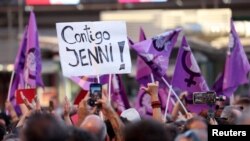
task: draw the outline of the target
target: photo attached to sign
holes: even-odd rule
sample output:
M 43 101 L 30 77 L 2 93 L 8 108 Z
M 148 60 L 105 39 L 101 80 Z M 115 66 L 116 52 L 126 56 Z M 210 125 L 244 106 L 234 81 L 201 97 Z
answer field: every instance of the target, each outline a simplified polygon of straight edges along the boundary
M 119 21 L 104 21 L 102 22 L 80 22 L 58 23 L 56 24 L 57 34 L 59 44 L 59 48 L 60 58 L 63 74 L 68 77 L 75 76 L 102 75 L 100 74 L 116 74 L 131 73 L 131 59 L 127 39 L 127 35 L 126 26 L 125 22 Z

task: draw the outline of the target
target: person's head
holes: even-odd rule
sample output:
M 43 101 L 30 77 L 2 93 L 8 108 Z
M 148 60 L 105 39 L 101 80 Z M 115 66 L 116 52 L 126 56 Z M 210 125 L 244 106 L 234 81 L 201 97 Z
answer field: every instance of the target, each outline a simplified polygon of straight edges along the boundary
M 103 141 L 105 138 L 107 134 L 106 127 L 105 123 L 104 122 L 99 116 L 95 115 L 90 115 L 86 117 L 80 126 L 80 128 L 85 130 L 93 134 L 97 137 L 99 141 Z
M 180 120 L 170 123 L 171 125 L 176 127 L 178 130 L 178 132 L 183 132 L 186 122 L 185 120 Z
M 73 127 L 69 127 L 71 128 L 68 128 L 68 136 L 69 136 L 67 140 L 68 141 L 97 141 L 96 137 L 90 133 L 87 132 L 87 131 Z
M 0 113 L 0 125 L 7 127 L 10 125 L 10 117 L 9 117 L 4 113 Z
M 195 116 L 197 117 L 194 117 L 186 121 L 186 123 L 184 127 L 184 131 L 190 130 L 192 129 L 203 130 L 207 130 L 207 123 L 205 119 L 199 116 Z
M 125 141 L 170 141 L 168 134 L 165 129 L 164 124 L 160 123 L 156 121 L 150 120 L 143 120 L 127 125 L 125 128 L 124 133 Z
M 23 127 L 21 136 L 21 140 L 24 141 L 54 141 L 56 140 L 61 141 L 65 141 L 67 138 L 66 126 L 56 118 L 52 115 L 47 113 L 34 113 L 29 117 Z
M 236 124 L 243 125 L 250 125 L 250 109 L 246 109 L 248 110 L 244 111 L 242 115 L 240 116 L 242 117 L 239 117 Z
M 221 118 L 225 119 L 226 123 L 225 121 L 225 124 L 231 124 L 229 125 L 236 124 L 236 122 L 241 115 L 242 115 L 241 111 L 237 108 L 233 106 L 226 106 L 223 110 L 221 114 Z
M 0 141 L 1 141 L 6 133 L 6 129 L 5 126 L 4 126 L 0 124 Z
M 172 124 L 168 124 L 166 125 L 165 126 L 165 130 L 168 135 L 169 140 L 172 141 L 176 138 L 179 133 L 180 133 L 178 128 Z
M 4 141 L 20 141 L 19 137 L 17 136 L 19 135 L 13 134 L 9 134 L 5 136 L 3 140 Z
M 234 106 L 235 105 L 239 106 L 243 108 L 243 110 L 246 109 L 250 109 L 250 98 L 248 97 L 241 97 L 243 98 L 239 98 L 236 102 L 235 100 Z
M 206 130 L 189 130 L 185 132 L 186 133 L 181 134 L 176 137 L 175 141 L 207 141 L 208 139 L 208 135 Z

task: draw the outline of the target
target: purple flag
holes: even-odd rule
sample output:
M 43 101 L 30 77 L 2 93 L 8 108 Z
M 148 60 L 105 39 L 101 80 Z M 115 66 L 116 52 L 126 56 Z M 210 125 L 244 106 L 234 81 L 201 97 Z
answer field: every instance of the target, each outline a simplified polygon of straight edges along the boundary
M 145 117 L 153 115 L 152 114 L 151 98 L 150 95 L 147 94 L 144 90 L 140 89 L 138 94 L 137 95 L 135 106 L 135 107 L 140 114 L 140 115 Z M 164 88 L 160 88 L 158 94 L 159 92 L 159 99 L 161 103 L 161 107 L 162 113 L 163 115 L 166 107 L 166 101 L 168 94 L 168 93 Z M 169 106 L 169 110 L 171 113 L 173 106 L 173 105 L 170 101 Z
M 23 75 L 24 66 L 25 62 L 25 54 L 27 43 L 27 28 L 25 28 L 21 42 L 19 46 L 18 52 L 16 56 L 14 67 L 14 73 L 13 71 L 14 78 L 13 76 L 12 84 L 10 86 L 10 93 L 9 91 L 10 96 L 9 96 L 11 101 L 15 101 L 15 92 L 20 86 L 20 88 L 24 88 L 24 83 L 22 86 L 20 82 L 20 77 L 23 77 L 22 75 Z M 17 103 L 13 102 L 11 103 L 14 105 Z
M 148 83 L 152 82 L 151 77 L 152 76 L 150 76 L 152 72 L 150 68 L 139 55 L 137 58 L 137 63 L 136 67 L 137 65 L 136 79 L 138 82 L 144 86 L 147 86 L 147 82 Z M 146 38 L 146 37 L 144 32 L 142 28 L 140 28 L 139 42 L 141 42 L 147 39 Z
M 144 31 L 142 27 L 140 29 L 139 42 L 146 40 L 146 36 Z
M 163 111 L 165 110 L 166 100 L 167 94 L 165 90 L 166 86 L 159 75 L 154 75 L 152 72 L 150 66 L 149 68 L 149 64 L 146 64 L 142 57 L 139 53 L 137 60 L 137 69 L 136 78 L 140 85 L 141 85 L 140 88 L 144 86 L 145 87 L 146 87 L 148 83 L 152 83 L 152 80 L 151 75 L 153 75 L 155 81 L 159 81 L 159 96 L 162 106 L 163 107 L 161 107 Z M 136 108 L 142 116 L 151 115 L 152 115 L 152 109 L 151 105 L 150 96 L 146 94 L 143 90 L 139 90 L 136 100 Z M 139 42 L 146 40 L 146 37 L 142 28 L 140 30 L 140 40 Z M 166 57 L 166 63 L 168 63 L 169 58 L 172 48 L 171 46 L 169 52 L 170 53 L 166 53 L 167 55 L 161 58 Z M 169 109 L 172 109 L 172 104 L 170 103 Z M 167 81 L 167 77 L 166 74 L 164 74 L 164 77 Z M 139 48 L 143 48 L 145 46 L 136 46 Z M 167 33 L 166 33 L 162 35 L 167 35 Z M 154 38 L 150 40 L 153 40 L 157 38 Z M 169 64 L 163 64 L 167 66 Z M 151 48 L 153 48 L 152 45 Z M 157 54 L 158 53 L 154 54 L 157 55 Z
M 215 91 L 217 95 L 223 95 L 223 85 L 224 73 L 220 73 L 217 77 L 214 84 L 213 83 L 212 89 Z
M 192 53 L 191 49 L 188 44 L 186 40 L 185 35 L 182 40 L 182 43 L 180 48 L 179 49 L 177 58 L 176 63 L 175 69 L 172 81 L 172 84 L 174 88 L 177 88 L 183 91 L 188 91 L 189 93 L 198 92 L 204 92 L 209 91 L 209 89 L 205 80 L 200 71 L 200 69 Z M 190 110 L 194 112 L 201 112 L 199 111 L 207 106 L 204 105 L 194 105 L 190 104 L 188 108 Z M 188 99 L 192 99 L 192 95 L 189 95 Z
M 27 40 L 27 27 L 26 27 L 23 34 L 21 42 L 18 49 L 18 52 L 15 59 L 14 69 L 15 73 L 23 73 L 24 68 L 25 64 L 26 56 Z
M 24 78 L 26 85 L 32 88 L 36 88 L 38 86 L 44 86 L 43 83 L 41 75 L 42 66 L 40 50 L 39 46 L 38 35 L 37 27 L 36 22 L 35 14 L 32 12 L 30 12 L 30 14 L 27 32 L 27 43 L 26 54 L 24 72 Z
M 121 75 L 115 74 L 117 75 L 113 75 L 111 85 L 111 97 L 112 103 L 114 107 L 119 114 L 125 110 L 129 108 L 130 108 L 130 106 L 126 93 L 124 86 L 122 82 Z
M 79 77 L 76 76 L 68 78 L 70 79 L 75 83 L 81 87 L 81 88 L 85 90 L 89 90 L 91 82 L 92 83 L 97 83 L 97 79 L 96 76 L 85 76 Z M 109 80 L 109 76 L 107 75 L 104 75 L 100 76 L 100 83 L 103 84 L 107 84 Z
M 166 75 L 166 71 L 168 67 L 169 58 L 172 50 L 177 40 L 179 33 L 182 30 L 178 29 L 176 29 L 164 33 L 155 37 L 154 37 L 151 39 L 145 40 L 141 42 L 139 42 L 133 45 L 132 47 L 137 53 L 151 69 L 155 76 L 161 77 L 165 75 Z M 143 72 L 142 72 L 139 73 L 143 73 L 140 75 L 143 75 L 144 71 Z
M 224 71 L 223 88 L 224 95 L 229 96 L 231 96 L 235 91 L 239 85 L 245 84 L 249 82 L 248 78 L 248 74 L 250 69 L 250 66 L 246 55 L 242 45 L 241 44 L 239 37 L 236 31 L 232 20 L 231 23 L 231 28 L 229 41 L 228 50 Z
M 14 67 L 13 78 L 12 83 L 9 87 L 9 100 L 15 108 L 16 111 L 20 116 L 21 112 L 19 107 L 16 103 L 15 95 L 15 91 L 18 89 L 22 89 L 25 88 L 23 77 L 23 73 L 25 61 L 25 57 L 27 42 L 27 28 L 25 28 L 21 42 L 19 46 L 17 55 L 16 56 Z

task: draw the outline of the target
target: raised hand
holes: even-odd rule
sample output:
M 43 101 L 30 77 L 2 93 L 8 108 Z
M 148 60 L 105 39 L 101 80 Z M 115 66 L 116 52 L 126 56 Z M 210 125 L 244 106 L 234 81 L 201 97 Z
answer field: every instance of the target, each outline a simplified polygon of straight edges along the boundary
M 70 103 L 67 97 L 68 96 L 65 96 L 64 101 L 64 116 L 69 116 L 70 115 L 70 111 L 71 107 L 70 109 Z
M 142 88 L 143 90 L 151 96 L 151 101 L 159 101 L 158 92 L 159 86 L 159 82 L 157 81 L 154 83 L 148 83 L 147 88 L 143 87 Z

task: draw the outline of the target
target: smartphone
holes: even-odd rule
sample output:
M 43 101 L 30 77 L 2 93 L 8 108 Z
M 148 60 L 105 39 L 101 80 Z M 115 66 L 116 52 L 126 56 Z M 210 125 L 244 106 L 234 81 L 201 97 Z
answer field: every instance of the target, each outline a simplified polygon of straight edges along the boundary
M 91 84 L 90 85 L 90 94 L 89 105 L 93 107 L 96 106 L 96 102 L 97 100 L 102 98 L 102 84 L 97 83 L 93 83 Z
M 193 104 L 215 104 L 216 100 L 216 93 L 214 92 L 194 92 L 193 95 Z

